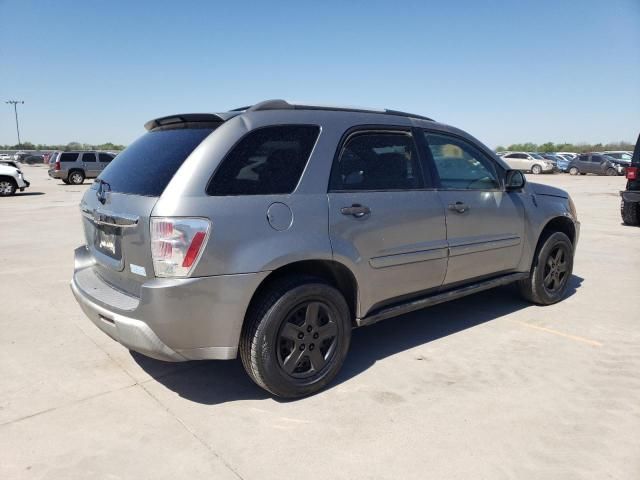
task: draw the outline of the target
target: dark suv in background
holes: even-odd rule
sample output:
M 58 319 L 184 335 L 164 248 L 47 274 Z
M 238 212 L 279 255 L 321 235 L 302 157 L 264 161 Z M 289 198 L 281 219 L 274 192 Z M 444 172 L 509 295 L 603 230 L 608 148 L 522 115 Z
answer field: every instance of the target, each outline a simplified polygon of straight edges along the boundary
M 639 206 L 640 200 L 640 135 L 639 135 L 633 155 L 631 164 L 626 169 L 626 175 L 627 181 L 626 190 L 621 192 L 621 213 L 623 222 L 627 225 L 640 225 L 640 210 Z
M 592 174 L 612 176 L 620 175 L 624 174 L 624 167 L 620 162 L 613 158 L 598 152 L 582 154 L 575 158 L 569 165 L 568 170 L 571 175 L 584 175 L 589 173 Z

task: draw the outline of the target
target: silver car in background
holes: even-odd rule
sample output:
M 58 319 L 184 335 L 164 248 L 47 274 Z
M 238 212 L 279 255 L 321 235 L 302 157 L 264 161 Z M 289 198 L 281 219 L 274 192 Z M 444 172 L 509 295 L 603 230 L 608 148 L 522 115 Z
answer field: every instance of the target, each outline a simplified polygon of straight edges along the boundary
M 526 182 L 522 172 L 511 169 L 487 147 L 463 131 L 422 116 L 390 110 L 373 110 L 293 104 L 275 99 L 229 112 L 213 114 L 178 114 L 152 120 L 145 125 L 148 132 L 117 156 L 84 195 L 80 207 L 86 244 L 76 249 L 71 287 L 80 306 L 95 325 L 125 347 L 161 360 L 235 359 L 239 353 L 246 371 L 259 386 L 280 397 L 300 397 L 320 390 L 334 378 L 347 356 L 352 329 L 503 284 L 517 283 L 525 299 L 544 306 L 562 300 L 569 286 L 579 229 L 575 208 L 566 191 Z
M 113 159 L 115 154 L 103 151 L 71 151 L 67 152 L 53 152 L 49 158 L 49 167 L 48 174 L 51 178 L 60 179 L 66 184 L 82 184 L 86 178 L 96 178 Z
M 507 163 L 510 168 L 535 174 L 548 173 L 553 173 L 555 165 L 550 161 L 541 156 L 540 154 L 528 152 L 510 152 L 503 155 L 502 159 Z

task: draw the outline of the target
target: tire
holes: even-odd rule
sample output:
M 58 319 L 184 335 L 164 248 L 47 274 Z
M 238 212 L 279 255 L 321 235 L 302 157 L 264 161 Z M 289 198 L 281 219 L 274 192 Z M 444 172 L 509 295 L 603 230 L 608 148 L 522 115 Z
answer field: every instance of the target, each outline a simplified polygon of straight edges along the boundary
M 75 185 L 79 185 L 83 183 L 85 179 L 85 174 L 80 170 L 71 170 L 73 171 L 69 172 L 68 178 L 68 182 L 71 184 Z
M 62 179 L 62 182 L 67 185 L 69 185 L 70 184 L 69 180 L 65 179 Z
M 605 173 L 608 176 L 617 176 L 618 174 L 618 172 L 613 168 L 608 168 Z
M 627 202 L 623 199 L 621 202 L 621 212 L 622 220 L 625 225 L 634 226 L 640 225 L 640 210 L 638 202 Z
M 533 174 L 537 175 L 542 173 L 542 167 L 541 167 L 538 165 L 534 165 L 531 170 Z
M 540 305 L 550 305 L 556 303 L 564 298 L 572 274 L 573 262 L 573 246 L 569 238 L 563 232 L 554 232 L 541 240 L 528 278 L 518 282 L 520 293 L 527 301 Z
M 6 197 L 15 195 L 17 188 L 17 184 L 12 178 L 6 177 L 4 178 L 0 178 L 0 196 Z
M 569 170 L 569 174 L 574 176 L 578 174 L 579 172 L 578 168 L 576 167 L 571 167 Z
M 315 393 L 325 387 L 339 371 L 347 355 L 351 336 L 351 313 L 343 295 L 335 288 L 315 277 L 297 276 L 275 281 L 269 288 L 253 301 L 246 318 L 239 345 L 240 355 L 244 368 L 255 383 L 276 396 L 287 398 L 297 398 Z

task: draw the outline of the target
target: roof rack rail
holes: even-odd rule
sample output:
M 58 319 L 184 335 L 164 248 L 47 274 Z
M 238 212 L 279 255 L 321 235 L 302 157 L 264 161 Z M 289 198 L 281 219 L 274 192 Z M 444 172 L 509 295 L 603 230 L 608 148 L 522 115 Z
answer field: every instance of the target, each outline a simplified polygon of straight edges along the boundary
M 231 111 L 245 111 L 250 112 L 255 111 L 278 110 L 311 110 L 338 111 L 368 113 L 373 113 L 408 117 L 430 121 L 434 121 L 433 119 L 425 116 L 399 111 L 386 109 L 374 109 L 340 106 L 309 105 L 301 104 L 293 104 L 281 99 L 273 99 L 260 102 L 252 106 L 239 108 Z

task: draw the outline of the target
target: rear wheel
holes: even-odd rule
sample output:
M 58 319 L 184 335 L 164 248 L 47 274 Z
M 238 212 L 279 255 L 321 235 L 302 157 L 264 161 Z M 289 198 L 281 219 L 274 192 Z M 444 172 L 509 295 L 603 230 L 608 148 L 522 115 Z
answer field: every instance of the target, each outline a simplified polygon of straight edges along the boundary
M 541 242 L 543 243 L 538 250 L 537 256 L 531 269 L 529 278 L 519 282 L 519 289 L 524 298 L 533 303 L 541 305 L 549 305 L 560 301 L 565 295 L 572 272 L 573 264 L 573 245 L 567 236 L 561 232 L 554 232 Z
M 578 168 L 576 167 L 571 167 L 569 170 L 570 175 L 574 175 L 574 176 L 578 174 L 579 172 Z
M 74 170 L 69 173 L 68 180 L 70 184 L 77 185 L 81 184 L 84 182 L 85 176 L 83 172 L 79 170 Z
M 62 182 L 67 185 L 69 185 L 70 184 L 69 180 L 65 179 L 62 179 Z
M 532 173 L 537 175 L 541 173 L 542 171 L 542 167 L 538 165 L 534 165 L 532 168 Z
M 624 225 L 636 226 L 640 225 L 640 209 L 637 202 L 627 202 L 624 200 L 621 201 L 621 214 Z
M 9 178 L 0 178 L 0 196 L 10 196 L 14 195 L 17 189 L 17 184 L 13 179 Z
M 297 276 L 276 281 L 254 301 L 247 316 L 240 342 L 240 355 L 245 369 L 254 382 L 274 395 L 287 398 L 300 397 L 314 393 L 326 386 L 336 375 L 344 362 L 349 346 L 351 335 L 351 314 L 345 299 L 338 290 L 319 279 L 311 277 Z

